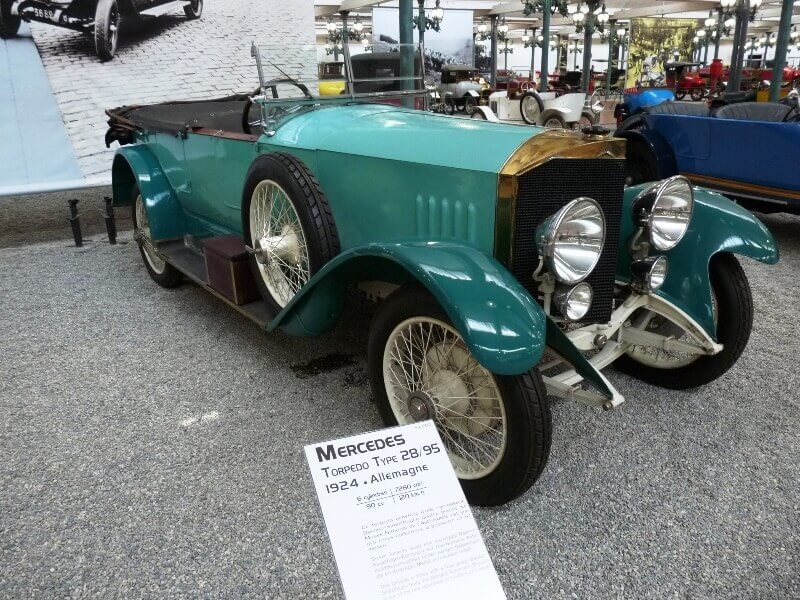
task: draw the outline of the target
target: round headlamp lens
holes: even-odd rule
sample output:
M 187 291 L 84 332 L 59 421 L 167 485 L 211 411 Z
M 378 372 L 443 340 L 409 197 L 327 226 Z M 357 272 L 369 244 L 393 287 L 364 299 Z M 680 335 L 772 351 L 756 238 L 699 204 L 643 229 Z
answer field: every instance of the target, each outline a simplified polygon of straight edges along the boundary
M 647 283 L 648 287 L 651 291 L 655 291 L 661 287 L 665 281 L 668 271 L 668 262 L 666 256 L 659 256 L 654 262 L 651 267 L 647 277 Z
M 676 246 L 687 231 L 692 216 L 694 201 L 692 187 L 688 180 L 681 176 L 676 176 L 666 180 L 659 185 L 655 193 L 655 198 L 648 218 L 650 241 L 653 247 L 660 251 L 666 251 Z
M 603 211 L 596 201 L 590 198 L 582 197 L 573 200 L 563 207 L 541 225 L 537 237 L 540 251 L 545 258 L 548 268 L 559 282 L 570 284 L 578 283 L 587 277 L 595 267 L 600 257 L 605 241 L 606 226 Z
M 567 319 L 571 321 L 577 321 L 583 318 L 588 312 L 591 306 L 593 294 L 590 284 L 583 282 L 571 288 L 562 287 L 557 290 L 555 296 L 556 303 L 562 315 Z

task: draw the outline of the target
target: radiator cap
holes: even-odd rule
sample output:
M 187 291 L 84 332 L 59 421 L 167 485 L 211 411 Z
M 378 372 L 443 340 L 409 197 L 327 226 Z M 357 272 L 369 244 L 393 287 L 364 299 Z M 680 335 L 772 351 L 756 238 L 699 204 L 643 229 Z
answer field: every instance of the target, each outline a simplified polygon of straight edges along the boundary
M 607 136 L 611 133 L 610 129 L 604 126 L 598 124 L 587 126 L 582 128 L 582 133 L 586 136 L 600 136 L 602 137 Z

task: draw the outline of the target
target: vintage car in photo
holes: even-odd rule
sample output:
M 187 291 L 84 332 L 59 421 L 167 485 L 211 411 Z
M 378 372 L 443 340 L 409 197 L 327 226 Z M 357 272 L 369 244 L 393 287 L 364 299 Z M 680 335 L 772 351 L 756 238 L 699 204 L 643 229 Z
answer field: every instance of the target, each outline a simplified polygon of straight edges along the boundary
M 800 213 L 800 169 L 797 164 L 800 147 L 800 114 L 796 93 L 779 103 L 745 102 L 728 104 L 710 110 L 705 104 L 666 102 L 646 108 L 639 114 L 628 119 L 618 128 L 616 135 L 627 140 L 628 181 L 631 185 L 681 174 L 694 183 L 727 195 L 744 205 L 765 212 L 774 211 Z
M 131 208 L 144 267 L 156 283 L 169 289 L 190 280 L 267 329 L 308 336 L 332 330 L 356 289 L 378 303 L 368 338 L 368 375 L 378 411 L 387 426 L 433 419 L 469 501 L 479 505 L 499 505 L 521 495 L 540 477 L 547 462 L 553 435 L 548 394 L 610 411 L 624 399 L 601 370 L 611 365 L 653 385 L 683 390 L 711 383 L 734 364 L 747 344 L 753 320 L 752 294 L 736 254 L 771 264 L 779 259 L 774 238 L 755 216 L 720 195 L 692 185 L 681 175 L 625 189 L 625 141 L 599 132 L 581 133 L 467 119 L 410 109 L 408 99 L 419 93 L 411 76 L 396 97 L 403 106 L 382 103 L 385 94 L 350 94 L 321 100 L 282 69 L 280 78 L 270 80 L 262 71 L 259 95 L 110 109 L 107 143 L 120 143 L 112 165 L 114 204 Z
M 10 38 L 17 34 L 21 21 L 35 21 L 55 25 L 92 35 L 97 56 L 104 61 L 111 60 L 116 53 L 120 31 L 123 21 L 130 19 L 142 19 L 159 16 L 168 12 L 182 9 L 188 19 L 197 19 L 201 17 L 203 8 L 203 0 L 0 0 L 0 38 Z

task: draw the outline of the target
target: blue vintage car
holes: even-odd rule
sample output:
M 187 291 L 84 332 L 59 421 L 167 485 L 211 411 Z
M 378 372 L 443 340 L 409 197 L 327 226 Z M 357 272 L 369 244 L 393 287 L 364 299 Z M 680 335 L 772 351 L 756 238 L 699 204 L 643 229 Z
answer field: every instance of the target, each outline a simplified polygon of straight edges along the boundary
M 671 89 L 661 88 L 646 88 L 641 90 L 631 91 L 627 91 L 623 93 L 623 101 L 614 107 L 614 115 L 619 128 L 627 118 L 637 115 L 652 107 L 665 102 L 675 100 L 675 95 Z
M 639 115 L 628 119 L 617 131 L 617 135 L 627 139 L 627 183 L 633 184 L 681 174 L 694 183 L 722 193 L 760 211 L 800 212 L 800 114 L 796 97 L 785 103 L 764 103 L 746 102 L 726 105 L 713 110 L 702 104 L 667 102 L 647 108 Z

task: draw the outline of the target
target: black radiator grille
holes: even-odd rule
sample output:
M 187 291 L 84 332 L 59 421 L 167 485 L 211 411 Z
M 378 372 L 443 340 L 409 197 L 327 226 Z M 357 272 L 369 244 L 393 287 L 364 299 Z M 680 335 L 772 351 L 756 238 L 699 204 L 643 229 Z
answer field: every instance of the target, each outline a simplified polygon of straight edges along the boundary
M 598 264 L 586 281 L 591 284 L 594 292 L 593 304 L 583 322 L 605 322 L 609 320 L 612 309 L 616 261 L 620 230 L 621 210 L 624 181 L 624 161 L 615 159 L 554 159 L 519 177 L 516 207 L 511 271 L 533 297 L 537 297 L 537 284 L 531 277 L 538 264 L 538 254 L 534 239 L 536 228 L 545 219 L 574 198 L 584 195 L 598 201 L 604 212 L 607 228 L 605 246 Z

